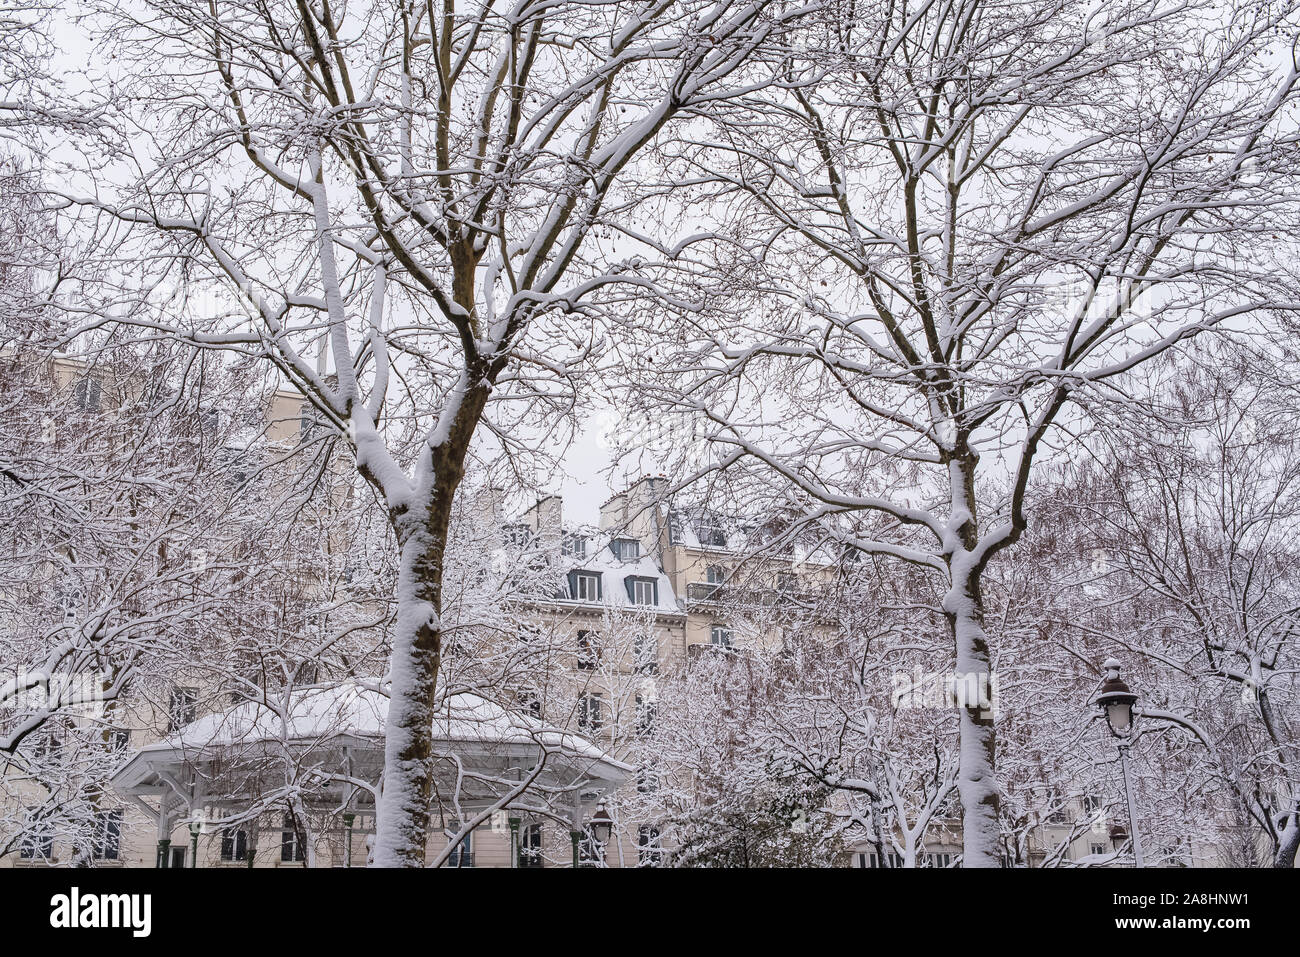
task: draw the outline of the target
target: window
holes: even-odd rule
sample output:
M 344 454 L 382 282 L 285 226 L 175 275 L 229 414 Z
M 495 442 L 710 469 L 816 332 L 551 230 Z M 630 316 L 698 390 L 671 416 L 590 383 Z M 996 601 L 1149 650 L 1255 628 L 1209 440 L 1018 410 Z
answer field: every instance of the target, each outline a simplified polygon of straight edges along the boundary
M 455 845 L 447 859 L 446 866 L 456 868 L 470 868 L 474 867 L 473 846 L 473 832 L 469 831 Z M 448 832 L 449 839 L 454 841 L 460 834 L 462 822 L 456 821 L 451 823 Z
M 601 576 L 599 572 L 579 571 L 569 572 L 570 597 L 582 601 L 598 601 L 602 599 Z
M 659 784 L 658 774 L 654 769 L 646 767 L 637 768 L 636 777 L 636 788 L 639 793 L 648 794 L 657 792 Z
M 658 656 L 657 639 L 654 634 L 640 634 L 634 638 L 634 666 L 636 673 L 653 674 L 658 673 Z
M 294 817 L 287 813 L 283 817 L 282 827 L 281 856 L 281 862 L 300 862 L 305 860 L 305 851 L 302 843 L 299 839 L 297 830 L 294 825 Z
M 733 641 L 733 633 L 731 629 L 721 624 L 715 624 L 711 627 L 710 638 L 710 644 L 715 647 L 725 650 L 731 650 Z
M 185 869 L 186 850 L 183 846 L 179 847 L 174 846 L 170 848 L 170 869 Z
M 193 722 L 197 716 L 197 689 L 190 687 L 177 687 L 172 690 L 169 705 L 170 730 L 174 731 Z
M 722 565 L 712 564 L 707 567 L 706 574 L 706 579 L 709 584 L 719 585 L 723 583 L 726 576 L 725 569 Z
M 502 531 L 504 543 L 512 547 L 521 549 L 528 547 L 532 538 L 532 531 L 527 525 L 519 524 L 510 524 L 503 527 Z
M 63 611 L 65 624 L 71 625 L 76 623 L 80 616 L 83 605 L 83 598 L 81 590 L 75 586 L 67 587 L 59 586 L 57 590 L 60 605 Z
M 61 722 L 56 721 L 47 728 L 40 742 L 39 746 L 43 755 L 47 760 L 56 761 L 62 757 L 64 744 L 63 733 L 67 732 L 68 728 L 63 726 Z
M 1106 853 L 1105 845 L 1103 843 L 1095 842 L 1091 842 L 1089 846 L 1089 853 L 1094 856 L 1100 856 Z
M 601 695 L 597 693 L 590 693 L 579 697 L 578 724 L 581 731 L 593 733 L 598 732 L 603 728 L 603 716 Z
M 947 852 L 928 852 L 923 856 L 924 865 L 928 867 L 937 868 L 946 868 L 950 867 L 952 859 L 951 853 Z
M 651 825 L 641 825 L 638 831 L 638 856 L 640 866 L 659 866 L 663 859 L 663 852 L 659 828 Z
M 221 424 L 221 412 L 217 409 L 209 409 L 200 410 L 198 416 L 198 423 L 201 431 L 210 435 L 215 436 L 219 431 Z
M 797 575 L 791 572 L 778 572 L 776 578 L 776 588 L 779 593 L 792 593 L 798 590 L 798 579 Z
M 118 860 L 120 855 L 123 812 L 119 809 L 105 812 L 95 812 L 95 834 L 92 852 L 95 859 L 102 860 Z
M 1090 817 L 1101 811 L 1104 805 L 1103 799 L 1096 795 L 1086 794 L 1082 797 L 1082 802 L 1085 813 Z
M 625 538 L 618 538 L 611 541 L 610 547 L 615 557 L 622 561 L 634 561 L 640 558 L 640 543 L 637 539 Z
M 711 517 L 701 521 L 697 527 L 697 536 L 702 547 L 726 548 L 727 544 L 727 537 L 725 531 L 717 520 Z
M 521 828 L 519 842 L 519 868 L 543 868 L 544 860 L 542 854 L 542 824 L 531 824 Z
M 579 630 L 577 634 L 577 644 L 578 648 L 576 664 L 579 669 L 590 670 L 595 668 L 600 658 L 599 636 L 591 631 Z
M 566 533 L 562 540 L 562 555 L 569 557 L 585 559 L 587 554 L 587 537 L 577 533 Z
M 29 814 L 24 828 L 24 832 L 19 849 L 19 858 L 23 860 L 42 860 L 47 859 L 51 856 L 53 843 L 52 834 L 46 825 L 39 817 Z
M 886 854 L 883 862 L 879 859 L 877 853 L 873 852 L 869 854 L 868 863 L 870 868 L 903 868 L 903 859 L 901 855 L 896 852 L 889 852 Z
M 657 705 L 655 701 L 645 698 L 642 694 L 637 694 L 635 699 L 636 717 L 636 734 L 643 736 L 653 733 L 655 720 L 657 716 Z
M 102 383 L 97 377 L 86 377 L 77 381 L 74 387 L 74 401 L 78 410 L 85 412 L 99 411 L 101 405 Z
M 107 742 L 111 752 L 118 753 L 126 751 L 130 745 L 130 731 L 127 729 L 109 729 L 107 733 Z
M 1042 815 L 1042 823 L 1059 825 L 1067 822 L 1067 803 L 1056 789 L 1049 789 L 1045 796 L 1046 809 Z
M 248 835 L 246 830 L 239 828 L 228 828 L 222 828 L 220 846 L 220 860 L 225 861 L 247 861 Z
M 628 576 L 625 580 L 626 587 L 629 599 L 633 605 L 652 606 L 657 605 L 657 579 L 632 576 Z
M 1189 866 L 1188 844 L 1185 838 L 1179 837 L 1172 842 L 1161 844 L 1159 848 L 1159 855 L 1166 859 L 1168 866 L 1181 867 Z

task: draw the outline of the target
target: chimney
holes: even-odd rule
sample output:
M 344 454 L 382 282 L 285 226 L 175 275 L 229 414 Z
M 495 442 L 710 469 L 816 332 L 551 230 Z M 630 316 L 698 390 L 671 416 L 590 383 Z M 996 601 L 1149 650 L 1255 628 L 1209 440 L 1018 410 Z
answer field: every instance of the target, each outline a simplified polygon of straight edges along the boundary
M 485 486 L 476 490 L 471 499 L 470 511 L 475 522 L 483 527 L 492 528 L 498 527 L 502 523 L 505 493 L 503 489 L 493 486 Z
M 563 528 L 563 501 L 560 495 L 550 495 L 540 499 L 520 517 L 520 522 L 524 524 L 540 538 L 553 537 L 558 538 Z

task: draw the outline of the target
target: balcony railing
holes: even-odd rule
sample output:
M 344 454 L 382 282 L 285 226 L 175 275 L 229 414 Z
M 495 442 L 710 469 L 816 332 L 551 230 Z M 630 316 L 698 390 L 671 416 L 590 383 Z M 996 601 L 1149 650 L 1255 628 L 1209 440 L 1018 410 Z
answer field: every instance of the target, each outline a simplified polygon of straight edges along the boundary
M 724 583 L 695 582 L 686 584 L 686 600 L 688 604 L 701 604 L 760 607 L 769 607 L 784 603 L 809 603 L 817 600 L 825 594 L 824 589 L 806 587 L 790 588 L 780 588 L 768 586 L 744 586 L 732 582 Z

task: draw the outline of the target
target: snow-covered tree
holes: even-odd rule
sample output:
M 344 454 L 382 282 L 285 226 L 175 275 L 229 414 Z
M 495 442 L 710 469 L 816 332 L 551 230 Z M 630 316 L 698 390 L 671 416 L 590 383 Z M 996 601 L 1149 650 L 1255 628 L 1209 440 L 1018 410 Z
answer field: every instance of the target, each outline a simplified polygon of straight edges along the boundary
M 1176 359 L 1160 363 L 1132 385 L 1133 401 L 1099 414 L 1100 424 L 1089 444 L 1095 456 L 1075 470 L 1056 498 L 1062 516 L 1069 516 L 1070 544 L 1092 560 L 1083 587 L 1093 598 L 1087 613 L 1072 623 L 1072 633 L 1097 636 L 1131 668 L 1145 699 L 1139 703 L 1144 728 L 1180 737 L 1200 755 L 1218 789 L 1251 832 L 1262 837 L 1276 867 L 1293 867 L 1300 834 L 1297 805 L 1296 653 L 1297 593 L 1295 542 L 1300 515 L 1300 450 L 1292 427 L 1298 410 L 1294 357 L 1282 342 L 1266 338 L 1246 343 L 1215 341 L 1181 351 Z
M 444 4 L 441 8 L 401 1 L 354 5 L 239 2 L 212 7 L 164 0 L 135 8 L 105 7 L 104 15 L 135 80 L 119 87 L 129 116 L 150 131 L 131 159 L 143 171 L 133 189 L 71 199 L 130 225 L 152 252 L 150 269 L 220 280 L 247 314 L 213 320 L 212 311 L 151 320 L 201 347 L 222 347 L 273 366 L 307 397 L 323 424 L 345 439 L 361 474 L 384 501 L 400 554 L 389 682 L 388 754 L 375 862 L 386 866 L 423 864 L 431 797 L 429 735 L 443 645 L 445 552 L 455 499 L 473 449 L 491 457 L 526 452 L 530 426 L 550 434 L 572 401 L 572 380 L 591 341 L 591 294 L 629 277 L 621 266 L 589 266 L 597 232 L 620 211 L 619 176 L 666 124 L 728 95 L 727 80 L 744 64 L 746 90 L 754 79 L 750 53 L 802 11 L 773 3 L 706 2 Z
M 1296 224 L 1296 9 L 1293 4 L 1132 2 L 1113 4 L 1027 0 L 995 5 L 961 2 L 919 9 L 895 5 L 834 4 L 787 49 L 786 82 L 716 106 L 665 154 L 673 185 L 644 198 L 658 222 L 677 210 L 692 216 L 690 235 L 671 240 L 646 228 L 633 238 L 658 252 L 666 281 L 679 277 L 681 333 L 665 338 L 651 320 L 634 386 L 663 408 L 694 418 L 715 456 L 710 468 L 770 489 L 770 499 L 811 521 L 841 520 L 843 542 L 926 569 L 941 583 L 954 672 L 972 692 L 958 709 L 965 866 L 997 865 L 1000 805 L 995 722 L 978 699 L 991 682 L 999 635 L 989 629 L 984 581 L 990 562 L 1020 540 L 1029 524 L 1027 501 L 1037 466 L 1050 444 L 1068 439 L 1074 398 L 1108 390 L 1121 375 L 1202 330 L 1293 312 L 1298 302 L 1289 242 Z

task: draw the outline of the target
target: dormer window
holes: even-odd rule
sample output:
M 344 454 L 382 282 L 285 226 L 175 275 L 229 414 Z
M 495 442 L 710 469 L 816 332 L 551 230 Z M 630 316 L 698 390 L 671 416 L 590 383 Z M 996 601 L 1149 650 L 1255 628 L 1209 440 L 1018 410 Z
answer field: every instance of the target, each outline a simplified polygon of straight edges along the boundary
M 657 579 L 637 576 L 626 576 L 625 584 L 630 602 L 635 605 L 653 606 L 658 604 Z
M 625 562 L 638 560 L 640 556 L 640 542 L 632 538 L 616 538 L 610 542 L 610 549 L 616 558 Z
M 571 598 L 581 601 L 599 601 L 602 597 L 601 574 L 597 572 L 576 570 L 569 573 L 569 594 Z

